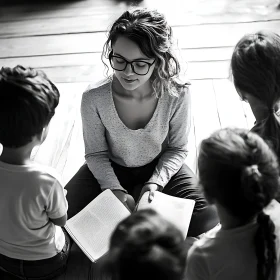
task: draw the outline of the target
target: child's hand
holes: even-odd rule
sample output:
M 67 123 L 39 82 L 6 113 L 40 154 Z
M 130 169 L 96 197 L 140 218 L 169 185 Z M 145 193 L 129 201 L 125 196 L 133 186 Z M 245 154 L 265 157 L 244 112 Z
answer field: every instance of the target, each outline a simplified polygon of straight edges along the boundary
M 148 184 L 145 184 L 141 191 L 139 198 L 139 200 L 140 200 L 142 196 L 145 192 L 149 191 L 149 195 L 148 200 L 150 202 L 153 200 L 155 191 L 159 190 L 159 186 L 156 184 L 150 183 L 146 183 Z

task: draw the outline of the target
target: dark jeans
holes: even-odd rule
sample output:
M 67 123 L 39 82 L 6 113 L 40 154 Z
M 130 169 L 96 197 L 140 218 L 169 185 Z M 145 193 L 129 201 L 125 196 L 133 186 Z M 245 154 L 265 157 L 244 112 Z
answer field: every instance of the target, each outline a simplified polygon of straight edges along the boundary
M 68 235 L 69 234 L 65 234 L 65 244 L 61 252 L 55 256 L 51 258 L 41 260 L 33 261 L 29 261 L 10 258 L 6 256 L 0 254 L 0 269 L 6 272 L 15 276 L 20 279 L 29 280 L 48 280 L 63 274 L 66 268 L 69 254 L 70 250 L 70 239 Z
M 188 236 L 197 236 L 213 228 L 219 222 L 215 208 L 207 204 L 207 203 L 197 186 L 197 180 L 195 175 L 188 166 L 184 164 L 180 170 L 175 174 L 164 188 L 162 192 L 172 196 L 196 200 L 195 207 L 189 229 Z M 70 218 L 76 214 L 101 193 L 101 190 L 99 184 L 85 163 L 64 188 L 68 190 L 67 197 L 69 206 L 68 211 L 68 217 Z M 143 185 L 151 176 L 157 163 L 157 159 L 150 163 L 141 167 L 132 168 L 121 166 L 112 161 L 111 164 L 118 179 L 123 187 L 137 200 Z

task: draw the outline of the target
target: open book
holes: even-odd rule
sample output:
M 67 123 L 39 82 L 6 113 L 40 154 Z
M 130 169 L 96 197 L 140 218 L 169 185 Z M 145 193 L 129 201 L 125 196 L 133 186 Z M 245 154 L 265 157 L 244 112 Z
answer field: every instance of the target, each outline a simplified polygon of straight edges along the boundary
M 113 193 L 111 190 L 105 190 L 95 199 L 76 215 L 67 221 L 65 228 L 75 242 L 88 257 L 93 262 L 95 262 L 109 251 L 109 243 L 111 235 L 118 223 L 131 214 L 129 210 L 125 207 Z M 194 200 L 184 199 L 170 196 L 157 191 L 152 202 L 148 202 L 148 191 L 142 197 L 138 205 L 137 210 L 148 208 L 153 208 L 160 214 L 173 223 L 181 230 L 182 234 L 186 237 L 195 202 Z

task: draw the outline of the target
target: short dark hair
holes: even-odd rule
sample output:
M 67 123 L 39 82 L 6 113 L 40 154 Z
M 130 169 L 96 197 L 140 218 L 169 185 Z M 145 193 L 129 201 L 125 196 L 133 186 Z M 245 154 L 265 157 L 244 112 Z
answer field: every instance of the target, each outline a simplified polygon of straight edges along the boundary
M 181 233 L 174 225 L 167 221 L 153 210 L 149 209 L 138 211 L 134 213 L 120 223 L 117 227 L 112 235 L 111 239 L 107 265 L 111 264 L 110 270 L 115 278 L 119 280 L 128 280 L 132 279 L 137 280 L 152 280 L 156 279 L 167 280 L 182 280 L 185 270 L 187 253 L 184 246 L 184 239 Z
M 216 201 L 226 209 L 229 213 L 245 223 L 250 221 L 256 216 L 259 226 L 255 238 L 255 245 L 258 262 L 258 280 L 271 279 L 267 276 L 272 275 L 275 269 L 276 253 L 275 245 L 274 224 L 270 217 L 262 211 L 277 195 L 280 187 L 279 178 L 279 169 L 277 157 L 261 137 L 254 133 L 244 129 L 233 129 L 227 128 L 216 131 L 208 138 L 202 141 L 198 159 L 198 167 L 200 179 L 200 183 L 207 199 L 211 202 Z
M 13 68 L 3 67 L 0 71 L 0 142 L 4 147 L 15 148 L 21 147 L 29 143 L 32 139 L 32 137 L 42 132 L 43 128 L 48 124 L 54 114 L 59 101 L 60 94 L 55 85 L 47 78 L 46 74 L 42 71 L 31 68 L 26 68 L 20 65 Z

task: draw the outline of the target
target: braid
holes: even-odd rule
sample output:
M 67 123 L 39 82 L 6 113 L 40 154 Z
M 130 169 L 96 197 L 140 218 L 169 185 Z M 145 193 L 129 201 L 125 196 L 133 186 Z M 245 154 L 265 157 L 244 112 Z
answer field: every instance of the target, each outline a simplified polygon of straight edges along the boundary
M 243 177 L 247 182 L 247 187 L 244 183 L 244 194 L 247 198 L 247 199 L 253 203 L 252 211 L 259 213 L 257 216 L 257 221 L 259 226 L 255 236 L 255 248 L 258 262 L 257 267 L 257 273 L 258 277 L 257 280 L 268 280 L 273 278 L 276 266 L 276 258 L 275 239 L 276 237 L 274 233 L 275 229 L 275 226 L 270 217 L 263 212 L 263 208 L 266 207 L 271 200 L 271 194 L 266 190 L 264 180 L 265 173 L 259 171 L 259 168 L 257 164 L 253 164 L 253 165 L 245 167 L 243 171 Z M 252 154 L 251 162 L 256 162 L 256 158 L 258 158 L 258 152 L 269 149 L 260 143 L 256 142 L 255 138 L 252 137 L 252 133 L 248 133 L 244 139 L 249 147 L 251 148 Z M 249 188 L 252 191 L 248 191 Z
M 276 266 L 276 261 L 277 259 L 275 245 L 275 239 L 276 237 L 274 233 L 275 227 L 269 216 L 262 211 L 258 215 L 257 220 L 259 227 L 256 233 L 255 238 L 255 245 L 257 258 L 258 262 L 257 267 L 257 276 L 258 274 L 257 280 L 266 280 L 275 278 Z

